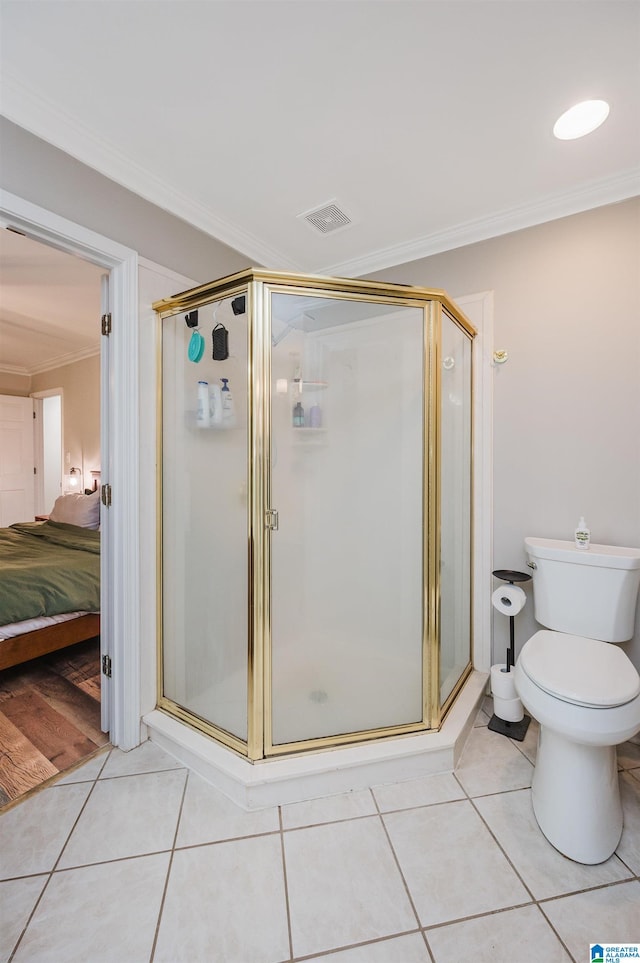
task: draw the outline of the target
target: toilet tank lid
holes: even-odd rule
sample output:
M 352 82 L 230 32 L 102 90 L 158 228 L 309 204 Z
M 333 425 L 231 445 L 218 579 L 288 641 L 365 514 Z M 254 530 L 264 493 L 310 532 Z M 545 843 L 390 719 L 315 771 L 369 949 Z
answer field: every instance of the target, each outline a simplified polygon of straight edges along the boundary
M 579 705 L 597 708 L 614 707 L 628 703 L 640 694 L 640 678 L 635 668 L 623 651 L 612 644 L 548 630 L 540 630 L 523 647 L 520 657 L 521 668 L 538 687 L 564 701 Z
M 570 561 L 571 563 L 609 568 L 633 570 L 640 569 L 640 548 L 612 546 L 591 543 L 588 550 L 578 549 L 573 542 L 569 541 L 532 537 L 525 537 L 525 550 L 530 556 L 546 559 L 562 561 Z

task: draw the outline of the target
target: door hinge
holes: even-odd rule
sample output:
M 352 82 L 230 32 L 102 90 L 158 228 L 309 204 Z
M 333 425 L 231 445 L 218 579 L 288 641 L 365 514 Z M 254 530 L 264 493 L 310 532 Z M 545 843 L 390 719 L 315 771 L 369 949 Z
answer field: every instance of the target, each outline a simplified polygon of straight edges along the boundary
M 278 511 L 273 509 L 268 509 L 265 513 L 265 523 L 268 530 L 274 531 L 278 531 L 279 527 L 279 518 Z
M 35 465 L 33 471 L 34 475 L 38 474 L 37 473 L 37 468 Z
M 110 484 L 103 484 L 101 487 L 101 500 L 103 505 L 107 508 L 111 506 L 112 501 L 112 497 L 111 488 Z
M 102 673 L 109 678 L 113 677 L 112 676 L 112 661 L 110 655 L 102 655 Z
M 110 335 L 112 328 L 112 317 L 111 313 L 104 313 L 101 318 L 101 333 L 104 337 Z

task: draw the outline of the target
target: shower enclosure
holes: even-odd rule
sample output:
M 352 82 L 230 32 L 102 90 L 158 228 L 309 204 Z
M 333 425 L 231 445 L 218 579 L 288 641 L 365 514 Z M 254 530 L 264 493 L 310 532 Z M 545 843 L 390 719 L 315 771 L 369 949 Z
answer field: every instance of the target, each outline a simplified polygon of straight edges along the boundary
M 250 760 L 437 728 L 471 669 L 472 326 L 444 292 L 377 282 L 302 276 L 251 269 L 156 303 L 161 335 L 159 422 L 159 708 L 206 733 Z

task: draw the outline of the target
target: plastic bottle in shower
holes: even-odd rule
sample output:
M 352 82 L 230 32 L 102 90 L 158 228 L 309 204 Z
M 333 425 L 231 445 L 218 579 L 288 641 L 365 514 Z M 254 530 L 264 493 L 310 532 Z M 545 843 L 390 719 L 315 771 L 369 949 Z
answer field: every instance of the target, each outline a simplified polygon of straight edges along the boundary
M 320 406 L 316 403 L 310 408 L 309 417 L 309 426 L 312 428 L 318 429 L 322 427 L 322 412 Z
M 222 412 L 222 396 L 220 386 L 216 384 L 209 384 L 209 418 L 210 426 L 214 428 L 221 428 L 223 419 Z
M 208 381 L 198 381 L 197 390 L 196 424 L 198 428 L 208 428 L 210 423 L 209 406 L 209 390 Z
M 229 379 L 225 378 L 221 378 L 222 385 L 221 394 L 222 418 L 222 427 L 229 428 L 235 426 L 235 411 L 233 399 L 228 383 Z
M 304 427 L 305 421 L 304 408 L 299 400 L 293 407 L 293 418 L 292 422 L 294 427 Z

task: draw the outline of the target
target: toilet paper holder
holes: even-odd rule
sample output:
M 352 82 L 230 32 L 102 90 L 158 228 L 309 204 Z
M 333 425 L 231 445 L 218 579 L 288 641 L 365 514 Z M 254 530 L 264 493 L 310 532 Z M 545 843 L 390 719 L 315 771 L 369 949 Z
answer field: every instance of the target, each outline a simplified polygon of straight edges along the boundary
M 505 713 L 506 718 L 502 718 L 494 713 L 488 725 L 489 729 L 519 741 L 523 740 L 530 722 L 530 717 L 522 713 L 522 705 L 517 699 L 517 695 L 514 686 L 513 693 L 516 698 L 510 701 L 501 703 L 505 709 L 511 709 L 517 703 L 519 721 L 509 721 L 509 715 Z M 517 571 L 500 569 L 492 572 L 493 576 L 512 585 L 521 582 L 528 581 L 532 578 L 530 574 Z M 515 614 L 509 616 L 510 641 L 506 656 L 506 664 L 503 673 L 510 673 L 515 663 Z
M 512 570 L 501 570 L 492 571 L 493 576 L 511 584 L 528 581 L 532 578 L 530 574 Z M 506 656 L 506 671 L 509 672 L 515 663 L 515 640 L 514 615 L 509 615 L 510 627 L 510 644 Z

